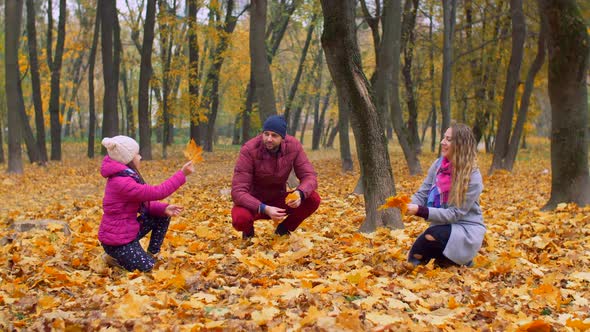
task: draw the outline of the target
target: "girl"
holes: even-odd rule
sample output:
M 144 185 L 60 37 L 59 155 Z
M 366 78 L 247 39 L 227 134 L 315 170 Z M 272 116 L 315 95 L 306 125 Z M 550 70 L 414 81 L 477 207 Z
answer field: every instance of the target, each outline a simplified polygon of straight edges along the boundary
M 482 177 L 477 166 L 476 155 L 476 144 L 474 136 L 470 128 L 464 124 L 455 123 L 447 130 L 441 143 L 441 158 L 437 159 L 432 165 L 425 180 L 408 205 L 408 214 L 419 216 L 430 222 L 430 226 L 417 238 L 410 251 L 408 260 L 415 265 L 428 263 L 431 259 L 435 259 L 435 263 L 442 266 L 455 265 L 471 265 L 473 258 L 481 247 L 486 230 L 479 203 L 479 197 L 483 189 Z
M 108 154 L 103 160 L 101 168 L 101 175 L 107 179 L 103 204 L 104 212 L 97 236 L 107 255 L 106 259 L 107 263 L 119 265 L 128 270 L 150 271 L 155 263 L 154 256 L 159 252 L 170 222 L 170 217 L 178 215 L 184 209 L 179 206 L 162 203 L 156 201 L 165 198 L 173 193 L 186 182 L 186 177 L 195 171 L 191 161 L 187 163 L 179 171 L 159 185 L 153 186 L 146 184 L 138 170 L 140 165 L 139 144 L 133 139 L 126 136 L 116 136 L 112 138 L 104 138 L 101 143 L 106 147 Z M 151 231 L 151 235 L 147 253 L 142 247 L 138 241 Z

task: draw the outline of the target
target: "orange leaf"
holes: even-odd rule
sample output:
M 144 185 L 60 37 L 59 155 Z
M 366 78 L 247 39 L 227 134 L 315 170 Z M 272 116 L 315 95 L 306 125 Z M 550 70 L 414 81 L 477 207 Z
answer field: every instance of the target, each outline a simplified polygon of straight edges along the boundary
M 411 199 L 406 195 L 400 194 L 397 195 L 388 197 L 385 203 L 378 208 L 378 210 L 381 210 L 389 208 L 398 208 L 402 214 L 405 214 L 407 210 L 407 204 L 410 203 Z
M 287 195 L 285 199 L 285 203 L 287 204 L 292 201 L 294 201 L 300 198 L 299 193 L 297 191 L 293 191 Z
M 590 329 L 590 324 L 584 322 L 578 319 L 575 320 L 569 319 L 566 322 L 566 326 L 579 329 L 579 330 L 584 331 Z
M 183 152 L 185 157 L 194 163 L 199 163 L 203 161 L 202 154 L 202 147 L 198 146 L 195 142 L 193 138 L 190 141 Z
M 454 297 L 450 297 L 449 301 L 448 302 L 448 308 L 450 309 L 454 309 L 458 307 L 459 307 L 459 305 L 456 301 Z
M 551 325 L 542 320 L 537 320 L 522 326 L 517 330 L 519 331 L 534 332 L 547 332 L 551 331 Z

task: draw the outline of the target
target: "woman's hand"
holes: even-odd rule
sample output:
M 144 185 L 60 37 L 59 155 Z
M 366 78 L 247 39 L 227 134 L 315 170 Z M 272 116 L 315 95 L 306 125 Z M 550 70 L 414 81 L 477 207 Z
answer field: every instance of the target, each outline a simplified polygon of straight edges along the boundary
M 170 217 L 179 215 L 182 212 L 183 208 L 183 207 L 175 205 L 169 205 L 164 209 L 166 210 L 164 212 L 166 216 Z
M 185 176 L 185 177 L 191 174 L 195 171 L 194 166 L 192 161 L 190 161 L 183 165 L 183 166 L 181 169 L 181 170 Z
M 406 214 L 409 215 L 416 215 L 416 214 L 418 211 L 418 206 L 417 204 L 413 204 L 409 203 L 411 204 L 407 204 L 407 210 Z

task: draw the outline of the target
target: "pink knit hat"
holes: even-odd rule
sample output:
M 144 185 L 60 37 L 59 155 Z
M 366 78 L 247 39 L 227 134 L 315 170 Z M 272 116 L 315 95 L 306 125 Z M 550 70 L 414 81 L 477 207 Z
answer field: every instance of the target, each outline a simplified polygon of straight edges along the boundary
M 107 150 L 108 154 L 110 158 L 121 163 L 126 164 L 130 163 L 139 152 L 139 145 L 134 139 L 127 136 L 120 135 L 110 138 L 106 137 L 102 140 L 102 144 Z

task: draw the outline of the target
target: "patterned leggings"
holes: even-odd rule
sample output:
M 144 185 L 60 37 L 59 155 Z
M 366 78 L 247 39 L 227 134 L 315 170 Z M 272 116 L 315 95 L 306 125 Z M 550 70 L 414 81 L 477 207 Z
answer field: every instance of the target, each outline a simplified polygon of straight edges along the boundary
M 133 241 L 127 244 L 118 246 L 113 246 L 102 244 L 104 249 L 107 254 L 116 259 L 121 266 L 129 271 L 138 270 L 144 272 L 150 271 L 156 262 L 152 256 L 159 252 L 168 229 L 170 221 L 170 217 L 149 217 L 143 219 L 137 238 Z M 151 234 L 147 252 L 141 246 L 139 240 L 146 236 L 151 230 Z

